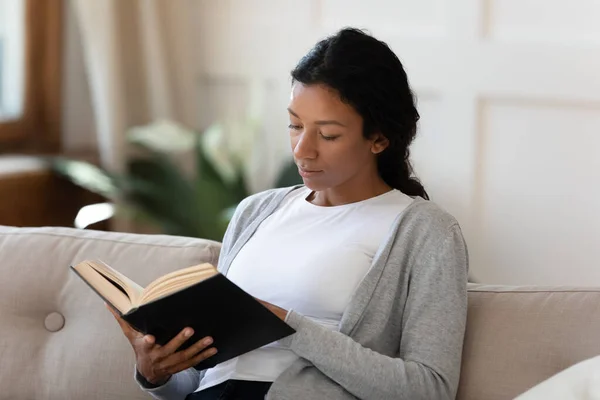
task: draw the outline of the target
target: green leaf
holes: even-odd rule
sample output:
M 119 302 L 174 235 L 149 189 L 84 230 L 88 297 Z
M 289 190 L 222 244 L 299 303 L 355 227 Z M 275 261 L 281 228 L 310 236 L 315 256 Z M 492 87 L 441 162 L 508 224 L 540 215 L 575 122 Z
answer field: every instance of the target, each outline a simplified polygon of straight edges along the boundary
M 186 179 L 171 160 L 166 156 L 156 153 L 150 158 L 131 159 L 127 164 L 128 173 L 124 180 L 125 197 L 127 202 L 131 203 L 150 216 L 163 227 L 165 233 L 187 236 L 200 236 L 204 234 L 202 223 L 203 219 L 200 214 L 195 190 L 192 183 Z
M 209 232 L 206 233 L 208 239 L 221 240 L 224 233 L 222 226 L 219 222 L 219 217 L 222 211 L 236 201 L 235 196 L 232 192 L 229 186 L 214 167 L 209 161 L 204 152 L 201 141 L 197 139 L 196 146 L 196 155 L 197 171 L 195 183 L 196 198 L 199 209 L 199 213 L 202 223 Z
M 146 125 L 133 127 L 128 130 L 126 136 L 127 141 L 148 150 L 164 153 L 178 153 L 191 150 L 194 144 L 195 132 L 173 121 L 164 119 L 160 119 Z
M 116 181 L 116 177 L 112 174 L 90 163 L 82 161 L 72 160 L 61 157 L 50 157 L 46 159 L 47 164 L 52 171 L 81 187 L 92 192 L 96 193 L 113 200 L 118 197 L 119 191 Z

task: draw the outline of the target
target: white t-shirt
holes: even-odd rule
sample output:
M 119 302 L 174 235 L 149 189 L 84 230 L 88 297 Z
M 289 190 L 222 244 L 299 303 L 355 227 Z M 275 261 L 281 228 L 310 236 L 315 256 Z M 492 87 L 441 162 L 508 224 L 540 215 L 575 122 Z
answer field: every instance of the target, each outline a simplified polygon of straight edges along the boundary
M 266 218 L 254 234 L 236 256 L 228 270 L 227 277 L 251 295 L 288 310 L 293 310 L 335 331 L 345 309 L 359 284 L 369 269 L 376 252 L 389 231 L 395 218 L 412 202 L 412 198 L 396 190 L 362 201 L 339 206 L 325 207 L 314 205 L 306 200 L 312 191 L 306 187 L 290 192 L 276 212 Z M 198 391 L 232 379 L 272 382 L 298 358 L 296 354 L 280 345 L 277 341 L 206 370 Z

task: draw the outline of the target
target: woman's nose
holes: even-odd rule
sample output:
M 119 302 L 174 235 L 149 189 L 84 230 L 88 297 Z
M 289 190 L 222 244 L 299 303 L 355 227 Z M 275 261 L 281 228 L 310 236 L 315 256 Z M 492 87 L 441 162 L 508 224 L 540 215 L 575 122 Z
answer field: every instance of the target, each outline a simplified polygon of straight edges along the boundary
M 293 152 L 296 159 L 313 159 L 317 157 L 318 152 L 317 150 L 316 135 L 313 135 L 308 132 L 304 132 L 295 138 L 297 140 L 293 144 Z

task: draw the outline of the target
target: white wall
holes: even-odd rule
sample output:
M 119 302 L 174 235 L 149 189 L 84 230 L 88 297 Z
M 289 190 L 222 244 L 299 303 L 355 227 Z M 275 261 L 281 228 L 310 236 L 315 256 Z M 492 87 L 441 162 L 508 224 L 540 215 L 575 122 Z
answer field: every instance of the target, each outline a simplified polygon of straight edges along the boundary
M 264 146 L 280 160 L 289 155 L 285 110 L 289 93 L 289 72 L 300 57 L 320 38 L 346 25 L 362 26 L 389 43 L 403 61 L 418 97 L 422 121 L 420 135 L 413 149 L 416 169 L 434 200 L 454 214 L 460 221 L 471 250 L 473 278 L 487 283 L 600 285 L 600 38 L 600 3 L 595 0 L 423 0 L 419 1 L 399 0 L 203 0 L 194 2 L 195 12 L 190 15 L 197 27 L 199 93 L 203 93 L 204 120 L 219 113 L 226 114 L 243 108 L 249 82 L 258 81 L 266 90 Z M 263 186 L 274 175 L 271 168 L 262 178 Z

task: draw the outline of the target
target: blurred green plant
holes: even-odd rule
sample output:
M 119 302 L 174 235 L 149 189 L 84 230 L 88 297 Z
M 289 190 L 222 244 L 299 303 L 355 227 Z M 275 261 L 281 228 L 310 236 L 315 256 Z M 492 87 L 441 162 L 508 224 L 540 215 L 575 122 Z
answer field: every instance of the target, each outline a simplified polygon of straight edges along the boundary
M 214 124 L 201 134 L 186 129 L 170 121 L 159 121 L 147 126 L 134 128 L 127 132 L 126 140 L 135 147 L 136 155 L 127 158 L 123 172 L 115 173 L 86 162 L 59 157 L 46 158 L 51 169 L 57 174 L 90 191 L 100 194 L 113 204 L 118 211 L 136 220 L 143 220 L 158 226 L 163 234 L 198 237 L 220 241 L 236 207 L 249 193 L 243 171 L 243 157 L 229 152 L 223 144 L 224 125 Z M 294 163 L 290 161 L 284 166 L 275 183 L 275 187 L 291 186 L 302 182 Z M 187 175 L 176 162 L 178 154 L 191 150 L 195 160 L 195 172 Z

